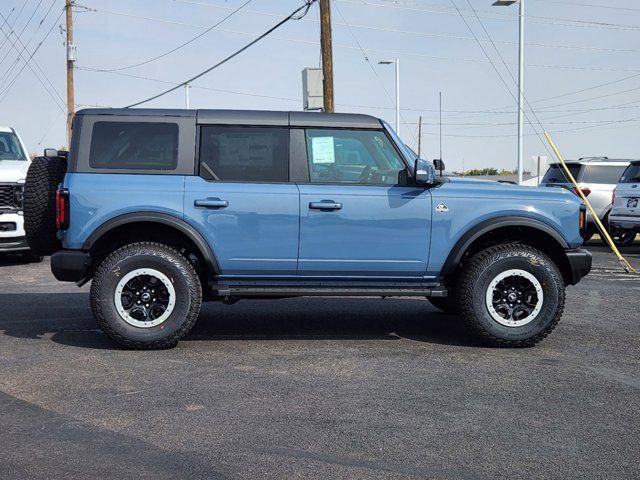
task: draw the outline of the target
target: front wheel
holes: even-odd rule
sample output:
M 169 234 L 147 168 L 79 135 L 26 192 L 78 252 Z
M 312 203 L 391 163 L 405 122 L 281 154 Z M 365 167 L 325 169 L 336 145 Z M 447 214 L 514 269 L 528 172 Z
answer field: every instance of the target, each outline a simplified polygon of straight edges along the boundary
M 508 244 L 490 247 L 478 253 L 466 263 L 459 278 L 457 293 L 461 315 L 467 325 L 483 342 L 492 346 L 509 347 L 524 347 L 533 346 L 549 334 L 557 325 L 564 309 L 565 289 L 562 277 L 556 265 L 543 253 L 527 245 Z
M 172 248 L 161 244 L 144 242 L 127 245 L 115 251 L 100 264 L 95 274 L 90 292 L 91 306 L 98 325 L 112 340 L 123 347 L 137 349 L 162 349 L 174 347 L 180 338 L 188 333 L 198 317 L 202 298 L 202 286 L 193 265 L 181 254 Z

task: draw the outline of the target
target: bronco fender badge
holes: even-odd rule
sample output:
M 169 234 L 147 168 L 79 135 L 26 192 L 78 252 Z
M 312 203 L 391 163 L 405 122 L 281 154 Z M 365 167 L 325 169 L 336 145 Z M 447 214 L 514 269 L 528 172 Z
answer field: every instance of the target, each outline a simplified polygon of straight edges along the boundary
M 438 204 L 435 209 L 437 213 L 443 214 L 448 212 L 449 210 L 448 206 L 444 203 L 442 202 Z

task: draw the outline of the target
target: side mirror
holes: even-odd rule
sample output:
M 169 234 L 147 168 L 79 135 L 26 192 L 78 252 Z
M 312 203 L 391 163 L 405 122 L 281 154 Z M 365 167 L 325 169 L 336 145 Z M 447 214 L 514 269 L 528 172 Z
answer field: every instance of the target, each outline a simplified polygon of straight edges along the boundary
M 415 175 L 415 182 L 418 184 L 430 184 L 434 183 L 435 177 L 435 172 L 434 168 L 430 163 L 423 159 L 419 158 L 415 160 L 415 165 L 414 169 Z
M 442 175 L 442 171 L 445 170 L 445 165 L 442 159 L 434 159 L 433 161 L 433 165 L 435 169 L 440 171 L 440 175 Z
M 50 148 L 45 148 L 44 151 L 44 156 L 49 158 L 53 158 L 58 157 L 58 152 L 56 149 Z

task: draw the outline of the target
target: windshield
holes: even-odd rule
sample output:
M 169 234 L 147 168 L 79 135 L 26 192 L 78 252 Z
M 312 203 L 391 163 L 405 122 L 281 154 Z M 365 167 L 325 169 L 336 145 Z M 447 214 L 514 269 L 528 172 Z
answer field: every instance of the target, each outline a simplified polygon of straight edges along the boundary
M 627 168 L 620 179 L 620 183 L 636 183 L 640 182 L 640 162 L 635 162 L 630 165 Z
M 567 176 L 562 166 L 558 164 L 552 164 L 549 168 L 544 177 L 541 183 L 571 183 Z M 580 170 L 581 164 L 566 164 L 569 170 L 575 179 L 577 179 Z
M 0 132 L 0 160 L 22 160 L 26 161 L 27 159 L 26 155 L 21 146 L 16 135 L 11 132 Z

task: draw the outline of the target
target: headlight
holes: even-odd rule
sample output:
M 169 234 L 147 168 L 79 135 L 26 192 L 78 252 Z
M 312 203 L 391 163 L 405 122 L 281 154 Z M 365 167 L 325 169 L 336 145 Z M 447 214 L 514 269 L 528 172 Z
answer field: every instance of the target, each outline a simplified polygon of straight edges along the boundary
M 20 210 L 24 210 L 25 187 L 25 185 L 18 185 L 14 187 L 14 206 Z

